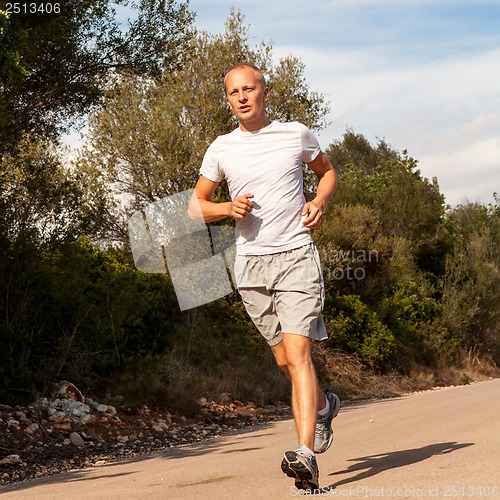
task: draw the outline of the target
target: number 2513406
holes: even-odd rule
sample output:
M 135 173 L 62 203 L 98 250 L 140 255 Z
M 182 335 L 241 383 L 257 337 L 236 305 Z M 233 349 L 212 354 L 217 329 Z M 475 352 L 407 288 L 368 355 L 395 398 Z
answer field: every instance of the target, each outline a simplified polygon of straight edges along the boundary
M 11 2 L 5 4 L 5 12 L 10 15 L 15 14 L 34 14 L 38 13 L 53 14 L 58 14 L 61 12 L 61 8 L 60 3 L 44 2 Z

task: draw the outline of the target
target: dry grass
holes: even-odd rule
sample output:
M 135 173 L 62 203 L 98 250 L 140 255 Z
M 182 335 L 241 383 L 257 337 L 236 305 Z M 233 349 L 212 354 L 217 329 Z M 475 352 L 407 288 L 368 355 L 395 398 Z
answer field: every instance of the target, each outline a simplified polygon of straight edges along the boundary
M 167 409 L 176 415 L 193 416 L 199 412 L 197 401 L 201 398 L 216 400 L 222 395 L 228 395 L 231 399 L 246 402 L 251 401 L 260 406 L 265 404 L 282 402 L 289 403 L 290 393 L 289 383 L 276 365 L 270 349 L 262 342 L 262 349 L 257 349 L 251 356 L 242 352 L 222 355 L 216 360 L 205 351 L 204 357 L 190 355 L 181 349 L 175 349 L 161 357 L 144 361 L 115 380 L 110 388 L 112 393 L 123 395 L 129 406 L 138 408 L 143 405 L 159 409 Z M 464 355 L 458 367 L 448 367 L 433 369 L 417 366 L 407 375 L 396 373 L 379 374 L 363 365 L 357 357 L 327 348 L 322 344 L 314 344 L 313 356 L 321 386 L 330 388 L 344 400 L 351 400 L 392 397 L 417 391 L 428 390 L 438 386 L 461 385 L 494 377 L 500 377 L 500 371 L 491 360 L 474 358 Z
M 222 394 L 229 395 L 231 399 L 247 402 L 251 401 L 259 406 L 277 402 L 288 402 L 289 394 L 289 383 L 276 365 L 270 350 L 266 347 L 261 356 L 250 359 L 241 354 L 231 355 L 222 360 L 208 361 L 204 364 L 194 361 L 184 351 L 175 349 L 161 357 L 142 362 L 141 364 L 129 369 L 114 381 L 111 392 L 122 395 L 129 406 L 137 408 L 146 405 L 152 408 L 167 409 L 176 415 L 193 416 L 199 412 L 198 400 L 203 397 L 212 400 L 218 400 Z
M 473 382 L 500 377 L 500 370 L 490 358 L 472 359 L 464 355 L 456 367 L 445 367 L 432 369 L 416 365 L 409 375 L 404 375 L 396 373 L 378 374 L 364 366 L 357 357 L 325 348 L 322 344 L 314 345 L 313 353 L 321 385 L 329 387 L 343 399 L 348 400 L 392 397 L 417 391 L 426 390 L 441 386 L 464 385 Z

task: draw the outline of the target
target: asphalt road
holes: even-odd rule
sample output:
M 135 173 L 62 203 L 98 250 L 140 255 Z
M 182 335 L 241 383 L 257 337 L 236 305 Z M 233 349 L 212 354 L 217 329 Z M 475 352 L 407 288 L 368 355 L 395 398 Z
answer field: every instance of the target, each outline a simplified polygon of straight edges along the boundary
M 318 457 L 322 492 L 315 497 L 396 498 L 442 497 L 457 498 L 500 498 L 500 379 L 486 382 L 420 393 L 394 399 L 365 402 L 344 407 L 334 422 L 335 440 L 331 450 Z M 26 499 L 34 500 L 61 499 L 218 499 L 284 499 L 299 495 L 291 479 L 281 473 L 280 464 L 283 451 L 295 447 L 295 431 L 293 421 L 289 420 L 260 427 L 252 432 L 217 439 L 207 443 L 164 452 L 153 456 L 58 475 L 0 488 L 1 500 Z

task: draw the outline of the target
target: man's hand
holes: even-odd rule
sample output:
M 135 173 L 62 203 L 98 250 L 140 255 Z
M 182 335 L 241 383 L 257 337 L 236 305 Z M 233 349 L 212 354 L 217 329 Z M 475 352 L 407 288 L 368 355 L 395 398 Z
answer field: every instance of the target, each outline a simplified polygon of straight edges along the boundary
M 236 219 L 241 219 L 247 216 L 253 209 L 253 203 L 249 200 L 255 195 L 246 193 L 248 194 L 241 195 L 234 198 L 229 207 L 230 211 L 229 215 Z
M 335 191 L 337 184 L 337 177 L 334 169 L 327 157 L 325 153 L 321 152 L 313 161 L 308 163 L 308 165 L 318 177 L 318 184 L 315 197 L 312 201 L 305 204 L 302 211 L 302 215 L 305 216 L 302 222 L 305 227 L 311 229 L 317 229 L 322 225 L 323 219 L 323 212 L 328 201 Z
M 318 229 L 322 224 L 324 218 L 323 213 L 323 206 L 319 203 L 314 201 L 314 200 L 305 204 L 302 210 L 302 214 L 303 220 L 302 222 L 303 226 L 309 229 Z

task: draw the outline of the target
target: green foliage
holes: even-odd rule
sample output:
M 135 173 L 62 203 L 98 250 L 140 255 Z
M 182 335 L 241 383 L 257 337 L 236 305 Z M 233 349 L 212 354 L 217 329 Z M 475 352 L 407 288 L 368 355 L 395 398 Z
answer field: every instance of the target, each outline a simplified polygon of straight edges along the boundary
M 77 2 L 61 2 L 60 13 L 20 13 L 1 19 L 0 52 L 1 73 L 0 82 L 0 152 L 18 141 L 24 133 L 32 133 L 54 139 L 75 119 L 80 117 L 100 102 L 106 88 L 113 85 L 120 75 L 133 73 L 155 78 L 180 64 L 190 36 L 189 30 L 193 17 L 185 4 L 173 1 L 145 0 L 138 2 L 123 0 L 82 0 Z M 132 21 L 124 28 L 116 18 L 116 6 L 130 7 Z
M 416 167 L 416 161 L 404 154 L 399 160 L 392 160 L 377 166 L 367 175 L 360 166 L 349 164 L 344 166 L 345 173 L 339 177 L 344 191 L 339 194 L 336 203 L 362 204 L 371 207 L 375 212 L 382 226 L 384 233 L 390 237 L 396 236 L 409 238 L 418 245 L 426 243 L 433 239 L 444 214 L 444 200 L 436 183 L 431 183 L 426 179 L 422 178 Z
M 500 288 L 500 218 L 497 205 L 488 207 L 473 203 L 459 206 L 448 212 L 446 222 L 454 240 L 453 250 L 446 256 L 446 271 L 443 284 L 443 320 L 451 333 L 461 345 L 469 351 L 488 353 L 498 362 L 500 358 L 499 342 L 500 338 L 500 310 L 499 306 Z
M 419 282 L 410 282 L 396 288 L 382 300 L 379 306 L 380 316 L 393 333 L 398 342 L 399 355 L 396 362 L 397 368 L 409 370 L 415 363 L 430 366 L 435 366 L 444 361 L 449 362 L 446 351 L 452 345 L 448 343 L 447 331 L 442 327 L 440 320 L 441 314 L 441 305 L 434 297 L 427 281 L 420 278 Z
M 0 92 L 3 93 L 4 89 L 16 85 L 28 76 L 29 72 L 21 63 L 19 53 L 16 47 L 19 43 L 19 34 L 14 33 L 10 28 L 10 16 L 4 11 L 0 10 Z M 3 99 L 0 102 L 0 129 L 1 131 L 7 119 L 8 113 L 7 106 Z
M 10 26 L 10 16 L 5 12 L 0 9 L 0 67 L 2 70 L 0 73 L 0 90 L 16 85 L 23 81 L 29 74 L 28 70 L 21 64 L 19 52 L 16 48 L 20 41 L 20 34 L 14 33 Z M 7 117 L 7 111 L 5 103 L 6 102 L 0 101 L 0 130 L 3 125 Z
M 328 298 L 325 305 L 325 316 L 327 320 L 326 324 L 331 334 L 328 344 L 333 347 L 342 349 L 347 352 L 357 354 L 363 362 L 375 367 L 384 365 L 395 352 L 396 343 L 393 334 L 379 319 L 375 313 L 355 295 L 341 295 Z
M 420 269 L 440 277 L 444 272 L 444 260 L 450 244 L 448 234 L 443 230 L 444 198 L 435 179 L 431 182 L 422 176 L 417 167 L 417 161 L 408 155 L 406 151 L 400 152 L 394 151 L 385 141 L 379 141 L 376 146 L 371 145 L 362 135 L 347 130 L 342 141 L 337 141 L 326 150 L 333 164 L 337 166 L 336 162 L 348 162 L 338 166 L 340 173 L 340 189 L 334 200 L 335 204 L 360 205 L 370 207 L 375 214 L 383 234 L 389 238 L 405 239 L 411 243 L 412 256 Z
M 310 90 L 304 75 L 305 65 L 299 58 L 289 56 L 280 60 L 277 66 L 268 70 L 267 81 L 271 91 L 267 109 L 268 115 L 271 119 L 279 121 L 299 121 L 312 129 L 320 130 L 328 125 L 325 118 L 330 110 L 322 94 Z
M 412 243 L 406 239 L 399 237 L 390 238 L 383 234 L 381 225 L 373 209 L 363 205 L 344 205 L 334 204 L 329 210 L 321 230 L 313 235 L 319 251 L 322 264 L 324 281 L 328 291 L 347 295 L 351 294 L 359 295 L 364 302 L 374 307 L 380 302 L 381 294 L 398 286 L 415 280 L 418 273 L 413 257 Z
M 143 275 L 126 264 L 120 254 L 110 250 L 105 252 L 83 239 L 67 244 L 32 246 L 25 243 L 21 246 L 13 245 L 2 249 L 3 256 L 0 277 L 2 296 L 0 303 L 0 348 L 3 370 L 0 374 L 0 401 L 13 402 L 26 396 L 26 391 L 45 390 L 57 379 L 68 378 L 90 389 L 102 378 L 144 355 L 162 352 L 172 343 L 173 322 L 178 311 L 171 285 L 164 276 Z
M 78 173 L 66 169 L 63 165 L 61 156 L 53 146 L 46 141 L 34 140 L 26 137 L 16 145 L 15 150 L 0 157 L 0 233 L 10 241 L 45 242 L 57 240 L 62 241 L 76 237 L 81 234 L 98 235 L 107 206 L 106 196 L 101 187 L 88 185 L 87 181 Z
M 217 136 L 230 132 L 238 125 L 225 100 L 223 81 L 225 74 L 232 66 L 243 61 L 259 65 L 267 75 L 271 92 L 269 111 L 271 117 L 298 120 L 316 129 L 323 126 L 323 115 L 326 109 L 322 95 L 309 91 L 303 75 L 304 65 L 295 58 L 284 59 L 274 68 L 271 63 L 271 46 L 264 44 L 252 48 L 248 30 L 243 23 L 243 15 L 233 10 L 226 22 L 225 33 L 221 35 L 199 33 L 191 42 L 189 50 L 190 57 L 181 68 L 165 74 L 159 82 L 136 77 L 123 79 L 120 85 L 109 94 L 109 103 L 106 109 L 91 118 L 91 129 L 88 147 L 77 163 L 77 169 L 93 170 L 106 179 L 106 184 L 114 187 L 116 196 L 129 201 L 128 211 L 133 212 L 158 199 L 194 187 L 199 176 L 199 169 L 206 149 Z M 218 201 L 225 198 L 227 192 L 224 185 L 215 196 Z M 118 215 L 109 223 L 113 227 L 124 227 Z M 293 89 L 284 94 L 283 89 Z
M 466 204 L 445 212 L 444 201 L 435 179 L 431 182 L 421 176 L 417 162 L 405 152 L 396 152 L 382 140 L 374 147 L 361 135 L 348 130 L 341 141 L 334 142 L 326 151 L 340 173 L 340 187 L 321 230 L 315 237 L 322 259 L 327 293 L 356 296 L 378 313 L 380 321 L 389 329 L 396 341 L 398 356 L 392 358 L 390 365 L 409 371 L 414 363 L 428 366 L 455 363 L 463 351 L 477 353 L 499 360 L 499 305 L 500 290 L 498 285 L 499 239 L 499 222 L 498 197 L 494 195 L 495 205 Z M 339 319 L 343 331 L 347 315 Z M 354 349 L 343 337 L 342 344 Z
M 289 384 L 277 366 L 270 350 L 251 323 L 241 303 L 229 297 L 190 311 L 184 312 L 176 325 L 176 338 L 173 347 L 161 354 L 143 357 L 135 363 L 128 365 L 126 370 L 110 383 L 114 390 L 136 405 L 167 408 L 176 413 L 187 415 L 198 414 L 199 410 L 196 400 L 201 397 L 216 398 L 221 393 L 228 393 L 241 401 L 252 401 L 258 404 L 287 400 L 289 396 Z
M 347 166 L 354 167 L 359 170 L 359 175 L 371 175 L 377 166 L 382 165 L 393 160 L 400 160 L 401 154 L 383 140 L 379 140 L 374 147 L 362 134 L 356 133 L 351 129 L 347 129 L 341 140 L 335 140 L 326 148 L 326 153 L 339 175 L 343 175 L 347 173 Z

